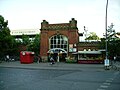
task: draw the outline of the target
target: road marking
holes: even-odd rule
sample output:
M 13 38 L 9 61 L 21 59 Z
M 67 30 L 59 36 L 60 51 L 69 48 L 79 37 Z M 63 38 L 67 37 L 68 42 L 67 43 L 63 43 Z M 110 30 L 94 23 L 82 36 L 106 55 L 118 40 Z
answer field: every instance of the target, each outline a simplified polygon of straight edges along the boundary
M 110 83 L 104 83 L 102 84 L 108 85 L 112 84 Z
M 100 87 L 101 88 L 96 90 L 104 90 L 108 88 L 111 84 L 114 79 L 115 78 L 110 78 L 104 82 Z
M 99 87 L 104 88 L 108 88 L 108 86 L 102 85 Z
M 113 81 L 111 80 L 107 80 L 105 81 L 111 83 Z

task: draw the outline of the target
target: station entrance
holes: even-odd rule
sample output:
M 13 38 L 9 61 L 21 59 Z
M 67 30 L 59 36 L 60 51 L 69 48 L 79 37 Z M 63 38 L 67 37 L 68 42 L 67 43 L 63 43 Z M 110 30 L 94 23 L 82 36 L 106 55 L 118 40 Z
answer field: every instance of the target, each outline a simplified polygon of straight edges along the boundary
M 57 62 L 65 62 L 66 61 L 67 53 L 64 49 L 58 48 L 53 48 L 55 49 L 50 49 L 48 52 L 48 60 L 49 62 L 51 57 Z

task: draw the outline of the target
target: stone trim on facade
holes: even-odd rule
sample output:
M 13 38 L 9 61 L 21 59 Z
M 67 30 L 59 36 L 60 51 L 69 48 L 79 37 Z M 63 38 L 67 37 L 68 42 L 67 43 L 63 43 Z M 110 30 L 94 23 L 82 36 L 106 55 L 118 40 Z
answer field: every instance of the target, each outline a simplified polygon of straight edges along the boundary
M 73 45 L 78 43 L 79 41 L 79 35 L 77 25 L 77 21 L 73 18 L 68 22 L 70 23 L 64 23 L 54 24 L 50 24 L 45 20 L 43 20 L 42 24 L 41 22 L 41 27 L 40 32 L 41 30 L 41 36 L 40 34 L 41 38 L 40 42 L 41 40 L 40 47 L 40 56 L 45 58 L 49 57 L 48 56 L 47 52 L 51 49 L 50 48 L 49 44 L 50 46 L 49 42 L 50 44 L 49 40 L 52 36 L 57 35 L 62 35 L 66 37 L 67 37 L 68 41 L 68 48 L 67 55 L 69 55 L 69 44 L 72 44 Z

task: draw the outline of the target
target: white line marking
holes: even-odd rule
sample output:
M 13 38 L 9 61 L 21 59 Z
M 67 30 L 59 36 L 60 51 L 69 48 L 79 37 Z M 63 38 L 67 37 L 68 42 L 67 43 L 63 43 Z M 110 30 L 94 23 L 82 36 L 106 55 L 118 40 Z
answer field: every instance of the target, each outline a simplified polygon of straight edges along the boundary
M 104 88 L 108 88 L 108 86 L 102 85 L 99 87 Z
M 110 80 L 106 80 L 106 82 L 111 82 L 109 83 L 113 82 Z
M 110 85 L 110 83 L 104 83 L 102 84 L 109 85 Z

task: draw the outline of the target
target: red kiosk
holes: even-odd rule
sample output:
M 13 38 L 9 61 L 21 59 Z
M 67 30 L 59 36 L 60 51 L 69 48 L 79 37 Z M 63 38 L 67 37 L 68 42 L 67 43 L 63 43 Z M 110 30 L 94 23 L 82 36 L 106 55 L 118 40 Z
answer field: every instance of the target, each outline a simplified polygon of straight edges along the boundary
M 27 64 L 32 63 L 33 63 L 34 57 L 34 52 L 28 51 L 21 51 L 20 54 L 20 62 L 23 63 Z

